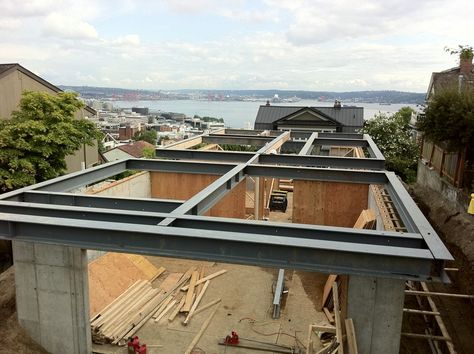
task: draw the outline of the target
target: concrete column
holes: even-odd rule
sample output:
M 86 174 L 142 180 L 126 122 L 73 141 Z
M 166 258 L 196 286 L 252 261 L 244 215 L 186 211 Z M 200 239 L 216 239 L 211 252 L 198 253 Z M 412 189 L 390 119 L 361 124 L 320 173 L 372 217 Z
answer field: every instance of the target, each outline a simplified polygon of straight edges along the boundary
M 352 318 L 354 323 L 358 347 L 359 354 L 399 354 L 404 298 L 405 283 L 403 280 L 356 276 L 350 275 L 348 282 L 347 318 Z
M 70 247 L 45 245 L 19 241 L 12 241 L 13 249 L 15 272 L 16 300 L 19 323 L 31 337 L 48 351 L 54 354 L 70 353 L 75 354 L 92 353 L 89 312 L 87 260 L 86 251 L 78 248 Z

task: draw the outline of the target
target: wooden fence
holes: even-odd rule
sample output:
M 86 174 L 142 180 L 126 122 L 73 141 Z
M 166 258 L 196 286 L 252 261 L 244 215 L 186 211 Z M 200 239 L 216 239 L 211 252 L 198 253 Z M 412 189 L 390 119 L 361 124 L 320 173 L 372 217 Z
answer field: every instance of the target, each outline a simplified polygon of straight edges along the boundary
M 423 140 L 422 143 L 422 157 L 427 163 L 427 164 L 438 172 L 440 176 L 445 178 L 454 186 L 460 188 L 462 187 L 465 159 L 465 150 L 461 152 L 449 152 L 437 145 L 429 141 Z

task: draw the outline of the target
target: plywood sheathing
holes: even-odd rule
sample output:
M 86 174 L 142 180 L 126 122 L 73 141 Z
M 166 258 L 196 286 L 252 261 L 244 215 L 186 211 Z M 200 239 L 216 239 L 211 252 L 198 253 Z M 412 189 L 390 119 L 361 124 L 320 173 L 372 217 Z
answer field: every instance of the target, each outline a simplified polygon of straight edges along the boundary
M 99 312 L 138 280 L 150 280 L 156 273 L 158 269 L 142 256 L 134 255 L 129 255 L 109 252 L 88 264 L 89 286 L 89 299 L 90 315 L 92 316 Z
M 162 172 L 151 172 L 151 197 L 156 198 L 186 200 L 190 198 L 220 177 L 215 175 L 193 174 Z M 244 178 L 237 186 L 225 196 L 213 207 L 205 215 L 234 218 L 245 218 L 245 199 L 246 183 Z
M 325 182 L 312 181 L 294 180 L 293 205 L 293 222 L 298 223 L 348 227 L 353 227 L 363 209 L 367 209 L 368 205 L 368 185 L 353 183 Z

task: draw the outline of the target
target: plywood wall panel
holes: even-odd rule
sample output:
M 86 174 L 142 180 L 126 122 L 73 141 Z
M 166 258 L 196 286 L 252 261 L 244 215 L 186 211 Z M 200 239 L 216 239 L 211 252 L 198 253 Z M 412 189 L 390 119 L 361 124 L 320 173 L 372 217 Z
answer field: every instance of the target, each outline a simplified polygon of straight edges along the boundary
M 193 174 L 161 172 L 151 172 L 151 194 L 152 198 L 160 198 L 169 199 L 186 200 L 190 198 L 220 177 L 215 175 Z M 245 199 L 246 183 L 244 178 L 239 184 L 213 207 L 206 215 L 222 217 L 239 218 L 245 218 Z
M 293 223 L 315 224 L 331 226 L 353 227 L 362 210 L 368 208 L 368 185 L 352 183 L 322 182 L 310 181 L 294 180 L 293 209 Z

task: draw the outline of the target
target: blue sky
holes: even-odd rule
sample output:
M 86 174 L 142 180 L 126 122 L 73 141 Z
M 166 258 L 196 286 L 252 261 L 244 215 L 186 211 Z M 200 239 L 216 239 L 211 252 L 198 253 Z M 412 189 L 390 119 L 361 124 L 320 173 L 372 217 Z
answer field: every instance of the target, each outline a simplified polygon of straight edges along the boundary
M 257 1 L 235 0 L 116 0 L 0 0 L 0 62 L 18 62 L 55 84 L 101 86 L 170 90 L 183 88 L 200 89 L 291 89 L 345 91 L 386 89 L 425 92 L 432 72 L 443 70 L 457 65 L 457 59 L 444 52 L 443 48 L 472 43 L 474 31 L 469 14 L 474 13 L 474 1 L 416 0 L 369 0 L 356 2 L 347 0 L 261 0 Z

